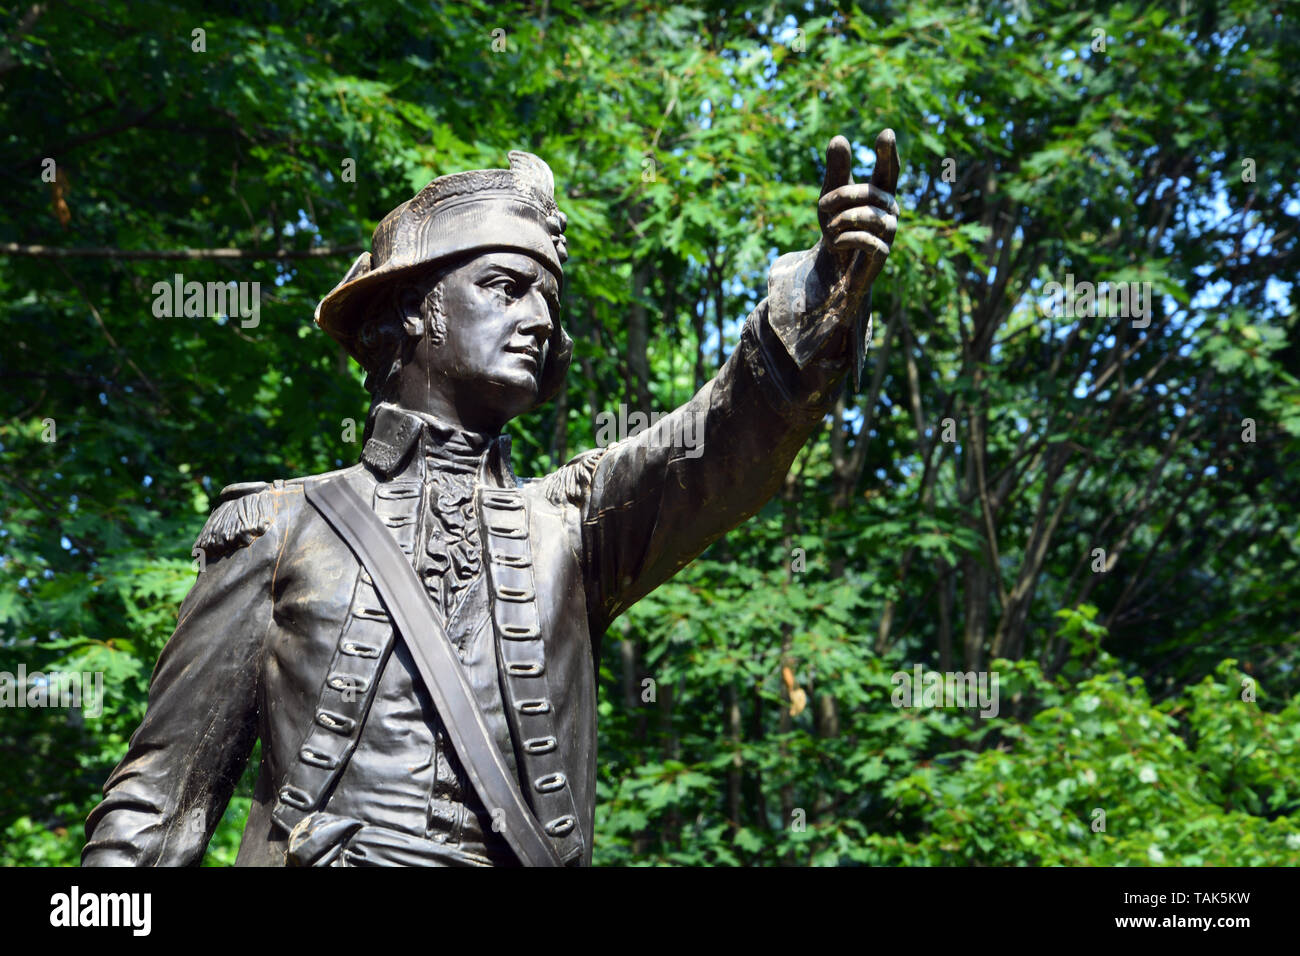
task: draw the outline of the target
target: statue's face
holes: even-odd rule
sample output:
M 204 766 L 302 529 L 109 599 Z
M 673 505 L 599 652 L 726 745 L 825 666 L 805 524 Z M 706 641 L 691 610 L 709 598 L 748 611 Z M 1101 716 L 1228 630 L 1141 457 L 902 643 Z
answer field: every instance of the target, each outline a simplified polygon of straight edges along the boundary
M 555 277 L 545 266 L 524 253 L 502 251 L 483 254 L 446 272 L 442 278 L 441 308 L 445 321 L 445 336 L 440 343 L 422 342 L 409 373 L 423 379 L 434 407 L 447 402 L 445 416 L 474 430 L 498 431 L 506 422 L 531 408 L 538 401 L 540 380 L 554 326 L 559 320 L 559 288 Z

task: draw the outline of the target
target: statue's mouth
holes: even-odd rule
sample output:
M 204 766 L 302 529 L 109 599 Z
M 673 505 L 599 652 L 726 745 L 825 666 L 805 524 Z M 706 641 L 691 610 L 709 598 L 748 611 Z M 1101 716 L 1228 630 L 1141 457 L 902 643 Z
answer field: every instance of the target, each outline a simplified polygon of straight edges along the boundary
M 507 351 L 524 356 L 532 360 L 532 363 L 535 369 L 540 367 L 541 357 L 541 347 L 533 343 L 525 345 L 515 345 L 507 347 Z

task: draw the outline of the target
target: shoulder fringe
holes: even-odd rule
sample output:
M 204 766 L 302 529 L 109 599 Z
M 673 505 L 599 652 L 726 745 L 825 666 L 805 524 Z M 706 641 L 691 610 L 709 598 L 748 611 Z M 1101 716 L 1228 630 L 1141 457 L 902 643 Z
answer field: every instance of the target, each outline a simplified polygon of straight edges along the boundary
M 239 496 L 222 501 L 212 513 L 195 543 L 195 549 L 202 551 L 206 560 L 212 560 L 250 544 L 269 529 L 273 514 L 268 497 L 261 493 L 273 486 L 263 483 L 249 483 L 239 486 L 232 486 L 221 493 L 225 499 L 232 490 Z
M 567 501 L 581 507 L 587 495 L 597 466 L 608 448 L 596 448 L 578 455 L 556 471 L 542 479 L 542 486 L 547 499 L 557 506 Z

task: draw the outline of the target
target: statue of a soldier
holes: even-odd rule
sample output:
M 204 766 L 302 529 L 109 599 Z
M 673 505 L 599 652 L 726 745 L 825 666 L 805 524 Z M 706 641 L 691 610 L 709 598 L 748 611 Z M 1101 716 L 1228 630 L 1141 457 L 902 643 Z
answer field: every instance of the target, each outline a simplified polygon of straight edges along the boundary
M 819 209 L 822 238 L 812 250 L 780 257 L 769 275 L 769 295 L 745 321 L 739 344 L 719 372 L 690 401 L 643 433 L 579 456 L 544 479 L 521 482 L 512 474 L 503 426 L 561 389 L 573 346 L 559 321 L 566 218 L 556 205 L 551 170 L 533 154 L 511 152 L 509 169 L 467 171 L 436 179 L 379 223 L 371 247 L 317 308 L 316 322 L 366 368 L 372 401 L 360 463 L 332 474 L 227 487 L 196 543 L 207 559 L 153 675 L 146 715 L 87 822 L 84 865 L 197 865 L 259 737 L 262 761 L 238 865 L 582 865 L 592 858 L 596 772 L 596 664 L 603 634 L 614 619 L 765 503 L 779 487 L 796 453 L 824 417 L 850 369 L 858 377 L 869 332 L 869 293 L 896 232 L 898 159 L 891 130 L 878 138 L 872 183 L 852 184 L 848 140 L 832 139 Z M 674 447 L 673 436 L 696 435 L 691 448 Z

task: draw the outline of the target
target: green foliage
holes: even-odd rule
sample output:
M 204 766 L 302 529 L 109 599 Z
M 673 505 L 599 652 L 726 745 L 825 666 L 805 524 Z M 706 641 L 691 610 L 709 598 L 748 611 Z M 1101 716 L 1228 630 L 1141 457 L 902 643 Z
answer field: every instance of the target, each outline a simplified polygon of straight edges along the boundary
M 956 764 L 923 763 L 899 779 L 891 780 L 884 791 L 905 818 L 900 834 L 872 832 L 859 858 L 871 863 L 922 865 L 1136 865 L 1227 866 L 1294 865 L 1300 858 L 1300 825 L 1291 817 L 1300 807 L 1293 777 L 1300 696 L 1275 713 L 1241 700 L 1240 672 L 1226 660 L 1214 675 L 1159 705 L 1153 705 L 1141 678 L 1127 678 L 1105 657 L 1097 674 L 1077 683 L 1046 682 L 1034 663 L 994 662 L 1004 675 L 1004 693 L 1021 700 L 1027 718 L 998 717 L 981 732 L 999 742 L 978 752 L 960 751 Z
M 883 657 L 845 633 L 863 603 L 850 582 L 803 588 L 742 570 L 731 587 L 716 586 L 735 569 L 700 562 L 629 614 L 647 649 L 647 671 L 662 675 L 657 701 L 632 703 L 643 721 L 662 721 L 663 683 L 670 687 L 675 716 L 657 738 L 638 730 L 635 717 L 624 734 L 603 725 L 597 863 L 697 865 L 1294 865 L 1300 858 L 1300 791 L 1294 771 L 1300 739 L 1300 695 L 1275 703 L 1231 661 L 1159 703 L 1153 703 L 1142 678 L 1127 676 L 1114 658 L 1095 649 L 1105 630 L 1095 624 L 1096 607 L 1061 613 L 1076 653 L 1072 676 L 1045 677 L 1036 662 L 995 660 L 989 668 L 999 676 L 1000 714 L 985 720 L 971 711 L 893 707 L 891 676 L 912 666 L 898 655 Z M 839 702 L 839 734 L 826 737 L 809 710 L 760 740 L 738 741 L 727 734 L 726 689 L 754 698 L 770 712 L 785 706 L 776 675 L 783 655 L 776 641 L 754 653 L 754 634 L 775 631 L 788 622 L 796 627 L 787 658 L 799 661 L 799 683 Z M 759 780 L 768 800 L 755 805 L 742 785 L 743 820 L 733 819 L 728 811 L 729 773 Z M 1246 687 L 1254 688 L 1258 701 L 1242 700 Z M 602 720 L 618 713 L 608 702 Z

